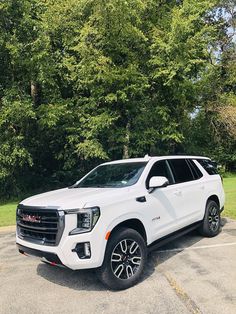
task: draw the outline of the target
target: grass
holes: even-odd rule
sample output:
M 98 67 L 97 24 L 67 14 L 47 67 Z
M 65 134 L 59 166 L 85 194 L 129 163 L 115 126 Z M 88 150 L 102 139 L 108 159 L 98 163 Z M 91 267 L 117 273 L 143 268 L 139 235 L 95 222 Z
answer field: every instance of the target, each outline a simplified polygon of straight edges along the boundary
M 236 219 L 236 175 L 234 174 L 235 175 L 231 175 L 226 178 L 224 178 L 224 187 L 226 195 L 226 200 L 225 209 L 223 213 L 223 216 L 231 218 Z M 5 204 L 0 205 L 0 227 L 3 226 L 15 225 L 15 214 L 17 203 L 17 202 L 12 201 Z
M 1 226 L 5 226 L 14 225 L 15 223 L 15 217 L 17 202 L 13 202 L 13 201 L 8 203 L 0 205 L 0 228 Z
M 223 216 L 229 217 L 235 219 L 236 219 L 236 175 L 225 178 L 224 179 L 224 188 L 226 196 L 226 200 L 225 209 L 223 213 Z

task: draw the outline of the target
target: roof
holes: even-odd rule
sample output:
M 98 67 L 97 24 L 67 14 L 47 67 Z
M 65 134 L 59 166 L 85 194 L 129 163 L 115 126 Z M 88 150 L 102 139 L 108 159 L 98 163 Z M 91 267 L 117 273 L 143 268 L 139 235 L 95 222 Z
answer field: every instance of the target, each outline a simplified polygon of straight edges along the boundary
M 182 159 L 186 158 L 197 159 L 211 159 L 208 157 L 203 156 L 185 155 L 170 155 L 154 156 L 150 156 L 146 155 L 142 158 L 133 158 L 116 160 L 104 163 L 103 164 L 123 163 L 134 162 L 147 162 L 151 160 L 166 159 L 177 159 L 175 158 Z

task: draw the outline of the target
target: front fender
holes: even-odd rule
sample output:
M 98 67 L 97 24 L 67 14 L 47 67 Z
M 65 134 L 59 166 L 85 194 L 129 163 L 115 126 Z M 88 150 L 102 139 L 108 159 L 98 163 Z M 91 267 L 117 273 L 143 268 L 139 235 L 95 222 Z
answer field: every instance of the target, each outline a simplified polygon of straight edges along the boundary
M 146 233 L 147 239 L 147 244 L 150 244 L 151 240 L 151 231 L 148 227 L 148 222 L 146 217 L 137 212 L 131 212 L 129 213 L 123 214 L 118 217 L 115 218 L 109 225 L 106 230 L 106 235 L 108 232 L 112 232 L 113 229 L 121 223 L 131 219 L 136 219 L 140 221 L 143 225 Z

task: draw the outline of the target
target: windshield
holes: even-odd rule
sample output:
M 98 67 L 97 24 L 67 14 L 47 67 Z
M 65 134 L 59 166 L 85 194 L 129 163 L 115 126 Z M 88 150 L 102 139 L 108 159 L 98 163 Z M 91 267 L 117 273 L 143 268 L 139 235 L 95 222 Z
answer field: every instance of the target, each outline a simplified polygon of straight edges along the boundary
M 102 187 L 100 188 L 111 187 L 116 188 L 130 186 L 136 183 L 141 175 L 147 163 L 148 162 L 129 162 L 125 163 L 121 163 L 102 165 L 93 170 L 92 172 L 79 183 L 73 186 L 77 188 L 84 187 Z

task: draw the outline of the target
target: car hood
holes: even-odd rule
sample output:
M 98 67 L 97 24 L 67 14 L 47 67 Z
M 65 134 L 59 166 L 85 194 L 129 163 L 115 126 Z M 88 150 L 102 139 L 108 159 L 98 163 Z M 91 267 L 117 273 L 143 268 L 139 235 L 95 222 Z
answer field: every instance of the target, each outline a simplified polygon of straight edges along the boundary
M 102 205 L 107 202 L 110 202 L 113 198 L 113 201 L 119 199 L 128 193 L 130 189 L 128 188 L 65 188 L 40 194 L 30 197 L 22 201 L 20 204 L 27 206 L 53 207 L 60 209 L 67 209 L 80 208 L 92 206 L 98 206 Z

